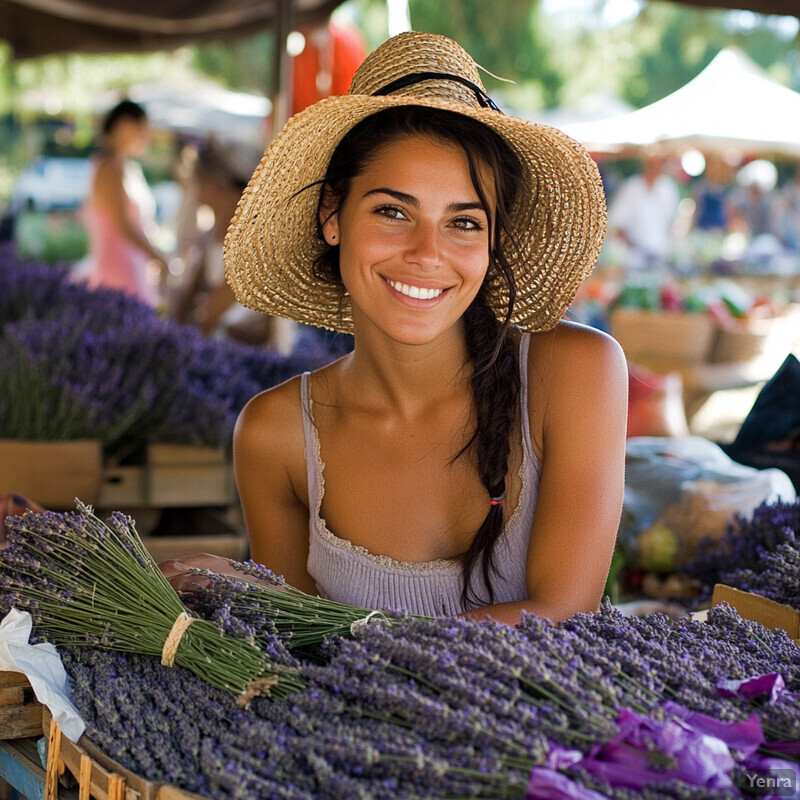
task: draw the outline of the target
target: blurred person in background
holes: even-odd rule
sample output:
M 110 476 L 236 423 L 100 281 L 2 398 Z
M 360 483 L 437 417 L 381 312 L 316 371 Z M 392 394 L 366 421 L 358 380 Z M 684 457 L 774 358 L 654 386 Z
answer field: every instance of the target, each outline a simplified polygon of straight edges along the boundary
M 137 158 L 144 153 L 149 142 L 149 128 L 146 113 L 141 106 L 129 100 L 123 100 L 111 109 L 103 120 L 98 152 L 93 158 L 93 174 L 88 198 L 83 210 L 83 219 L 89 235 L 89 266 L 88 283 L 91 288 L 106 287 L 123 291 L 154 307 L 160 304 L 159 280 L 166 263 L 165 257 L 150 240 L 155 225 L 156 203 Z
M 640 273 L 665 267 L 671 251 L 673 227 L 677 218 L 680 198 L 677 183 L 666 171 L 666 156 L 656 152 L 648 152 L 643 156 L 641 172 L 622 181 L 610 199 L 608 212 L 609 234 L 624 245 L 623 267 L 627 273 Z
M 750 239 L 769 234 L 775 234 L 775 216 L 774 193 L 778 176 L 777 169 L 773 163 L 765 159 L 756 159 L 744 165 L 737 173 L 732 198 L 732 217 L 731 226 L 733 230 L 743 233 Z
M 224 238 L 240 197 L 258 163 L 261 154 L 239 142 L 224 142 L 212 137 L 198 147 L 193 175 L 184 188 L 191 195 L 199 213 L 193 239 L 185 251 L 186 270 L 174 311 L 175 318 L 180 322 L 196 324 L 204 333 L 254 344 L 272 344 L 286 350 L 285 343 L 276 341 L 280 335 L 274 319 L 246 308 L 236 301 L 232 290 L 225 280 L 223 258 Z M 203 214 L 209 211 L 214 215 L 203 224 Z
M 775 232 L 783 245 L 788 249 L 796 252 L 800 251 L 800 166 L 795 165 L 793 175 L 779 188 L 775 200 Z
M 706 166 L 702 175 L 694 184 L 692 194 L 696 205 L 693 220 L 694 227 L 700 230 L 718 233 L 726 233 L 729 229 L 731 214 L 731 197 L 734 172 L 733 167 L 717 154 L 710 153 L 705 156 Z

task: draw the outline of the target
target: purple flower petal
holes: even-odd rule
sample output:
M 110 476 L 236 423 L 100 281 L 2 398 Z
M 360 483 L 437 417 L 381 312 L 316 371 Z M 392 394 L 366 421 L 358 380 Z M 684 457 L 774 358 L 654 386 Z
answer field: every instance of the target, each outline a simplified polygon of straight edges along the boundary
M 721 680 L 717 682 L 717 691 L 724 697 L 750 701 L 769 693 L 768 703 L 772 704 L 776 702 L 785 688 L 785 681 L 779 673 L 771 673 L 744 680 Z
M 545 766 L 553 770 L 566 769 L 580 762 L 584 757 L 583 753 L 577 750 L 567 748 L 557 743 L 550 741 L 548 754 L 545 762 Z
M 666 712 L 681 719 L 685 725 L 695 732 L 722 740 L 728 747 L 735 750 L 744 758 L 755 752 L 765 740 L 759 717 L 755 712 L 744 721 L 736 722 L 725 722 L 701 713 L 692 711 L 671 701 L 667 701 L 663 707 Z
M 719 788 L 732 786 L 730 774 L 735 762 L 726 743 L 721 739 L 694 730 L 682 720 L 661 721 L 643 717 L 625 708 L 618 716 L 619 733 L 610 743 L 594 748 L 580 765 L 598 777 L 602 777 L 612 785 L 640 788 L 646 783 L 655 780 L 663 781 L 676 778 L 695 785 Z M 666 770 L 655 770 L 646 753 L 647 749 L 654 749 L 671 760 Z
M 536 766 L 532 769 L 529 784 L 525 796 L 525 800 L 605 800 L 602 795 L 556 771 L 545 767 Z

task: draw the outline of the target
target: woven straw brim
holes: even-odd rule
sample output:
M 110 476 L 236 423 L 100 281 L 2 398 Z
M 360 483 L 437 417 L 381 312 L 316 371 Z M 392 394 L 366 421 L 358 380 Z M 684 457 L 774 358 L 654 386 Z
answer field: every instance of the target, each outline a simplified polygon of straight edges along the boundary
M 320 185 L 312 185 L 324 178 L 332 153 L 343 137 L 361 120 L 386 108 L 414 105 L 451 111 L 478 119 L 503 137 L 519 158 L 523 169 L 522 181 L 511 215 L 517 248 L 509 260 L 516 276 L 517 294 L 512 321 L 527 332 L 549 330 L 564 316 L 581 283 L 593 270 L 605 235 L 606 213 L 604 192 L 596 164 L 582 146 L 557 129 L 524 121 L 491 109 L 466 107 L 461 103 L 426 97 L 343 95 L 322 100 L 291 118 L 264 154 L 239 203 L 224 242 L 226 277 L 241 305 L 281 317 L 342 332 L 353 332 L 349 298 L 341 286 L 322 282 L 313 274 L 313 264 L 326 246 L 317 234 L 317 213 Z M 508 301 L 503 282 L 491 272 L 487 275 L 489 303 L 500 320 L 505 318 Z

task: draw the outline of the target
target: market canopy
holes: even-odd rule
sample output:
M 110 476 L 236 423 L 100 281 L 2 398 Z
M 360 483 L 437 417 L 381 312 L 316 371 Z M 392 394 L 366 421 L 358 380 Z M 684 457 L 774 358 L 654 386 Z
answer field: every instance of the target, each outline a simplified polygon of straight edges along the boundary
M 183 44 L 248 36 L 261 29 L 275 28 L 288 8 L 295 26 L 324 21 L 343 0 L 188 0 L 79 0 L 0 0 L 0 38 L 9 41 L 16 59 L 67 52 L 149 51 L 174 48 Z
M 705 69 L 687 84 L 666 97 L 638 110 L 600 120 L 565 125 L 563 130 L 595 152 L 614 152 L 626 147 L 667 143 L 682 149 L 694 147 L 706 152 L 735 148 L 745 151 L 800 156 L 800 94 L 774 81 L 738 48 L 726 48 L 719 53 Z
M 9 42 L 17 59 L 66 52 L 93 52 L 148 51 L 173 48 L 187 43 L 247 36 L 260 29 L 275 28 L 286 7 L 290 9 L 294 24 L 301 25 L 322 22 L 343 0 L 135 0 L 42 0 L 0 0 L 0 38 Z M 800 16 L 800 2 L 796 0 L 679 0 L 695 6 L 746 9 L 757 13 Z

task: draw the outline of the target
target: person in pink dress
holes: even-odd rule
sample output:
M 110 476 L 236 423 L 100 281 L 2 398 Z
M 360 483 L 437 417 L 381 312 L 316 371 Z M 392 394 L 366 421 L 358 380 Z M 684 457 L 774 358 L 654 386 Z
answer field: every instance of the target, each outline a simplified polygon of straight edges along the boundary
M 149 141 L 149 126 L 144 108 L 129 100 L 123 100 L 108 112 L 103 123 L 100 150 L 94 158 L 94 172 L 84 217 L 89 236 L 90 257 L 92 265 L 88 280 L 91 289 L 102 286 L 125 292 L 154 307 L 160 305 L 159 276 L 165 265 L 165 256 L 151 243 L 150 232 L 155 222 L 155 201 L 136 157 L 143 153 Z

